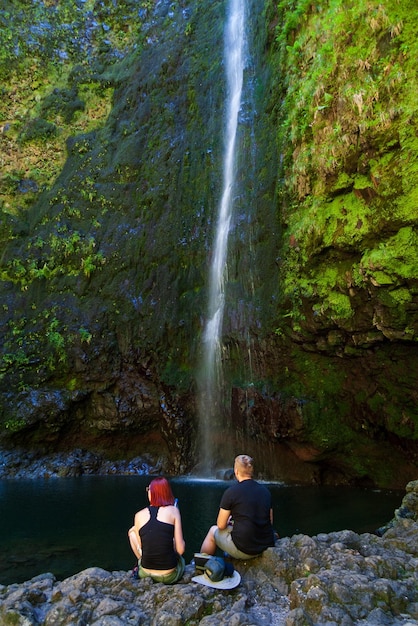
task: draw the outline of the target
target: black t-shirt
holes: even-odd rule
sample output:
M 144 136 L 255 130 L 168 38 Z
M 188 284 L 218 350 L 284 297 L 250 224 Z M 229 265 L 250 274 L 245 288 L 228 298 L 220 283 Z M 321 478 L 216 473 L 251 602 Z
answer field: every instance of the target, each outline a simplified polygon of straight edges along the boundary
M 274 532 L 270 520 L 270 510 L 272 505 L 270 491 L 264 486 L 251 479 L 246 479 L 229 487 L 224 493 L 221 500 L 220 508 L 231 511 L 234 524 L 231 536 L 236 547 L 243 552 L 250 555 L 259 554 L 267 548 L 274 545 Z

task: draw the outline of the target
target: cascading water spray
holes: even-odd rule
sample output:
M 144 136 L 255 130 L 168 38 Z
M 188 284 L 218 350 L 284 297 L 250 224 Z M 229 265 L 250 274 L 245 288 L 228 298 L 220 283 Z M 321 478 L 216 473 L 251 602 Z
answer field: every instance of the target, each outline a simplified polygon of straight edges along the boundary
M 216 421 L 221 416 L 222 377 L 221 340 L 225 298 L 224 294 L 228 241 L 228 237 L 233 206 L 238 118 L 240 109 L 245 61 L 244 47 L 245 41 L 245 0 L 230 0 L 224 40 L 225 62 L 227 87 L 226 108 L 225 141 L 223 167 L 223 184 L 221 200 L 219 206 L 213 255 L 210 273 L 208 317 L 203 336 L 203 361 L 200 379 L 200 466 L 203 473 L 209 474 L 215 462 L 211 435 Z

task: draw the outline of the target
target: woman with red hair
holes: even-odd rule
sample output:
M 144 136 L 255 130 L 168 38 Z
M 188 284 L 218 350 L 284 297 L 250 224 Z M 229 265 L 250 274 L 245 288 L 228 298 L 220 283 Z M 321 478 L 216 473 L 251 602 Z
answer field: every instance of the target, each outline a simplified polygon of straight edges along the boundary
M 169 584 L 175 583 L 184 574 L 185 564 L 183 556 L 185 549 L 180 511 L 174 504 L 175 500 L 170 486 L 167 480 L 161 476 L 152 480 L 147 490 L 150 505 L 136 513 L 134 520 L 134 526 L 128 531 L 128 535 L 131 547 L 138 560 L 138 578 L 151 577 L 154 581 Z

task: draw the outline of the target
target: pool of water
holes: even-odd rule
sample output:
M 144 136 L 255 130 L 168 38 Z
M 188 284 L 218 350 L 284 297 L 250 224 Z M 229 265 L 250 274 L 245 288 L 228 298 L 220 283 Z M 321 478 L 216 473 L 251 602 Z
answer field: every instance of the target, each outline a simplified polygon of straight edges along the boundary
M 109 570 L 130 570 L 136 563 L 127 542 L 127 529 L 132 525 L 135 512 L 148 504 L 145 488 L 150 483 L 151 477 L 104 476 L 43 480 L 0 480 L 0 585 L 24 581 L 44 572 L 53 572 L 60 580 L 93 565 Z M 313 536 L 321 532 L 349 529 L 359 532 L 373 532 L 392 518 L 395 509 L 399 508 L 404 492 L 353 488 L 297 487 L 273 483 L 266 483 L 273 496 L 274 526 L 281 537 L 302 533 Z M 225 481 L 178 478 L 171 480 L 173 491 L 179 502 L 186 544 L 186 562 L 190 561 L 194 552 L 198 551 L 209 526 L 215 522 L 222 493 L 231 484 Z

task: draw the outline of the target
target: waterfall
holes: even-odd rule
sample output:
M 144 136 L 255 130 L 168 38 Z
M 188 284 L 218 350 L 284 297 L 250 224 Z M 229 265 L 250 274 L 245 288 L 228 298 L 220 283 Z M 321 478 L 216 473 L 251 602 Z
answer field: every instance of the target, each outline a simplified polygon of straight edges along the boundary
M 233 207 L 233 197 L 235 177 L 235 169 L 238 119 L 241 103 L 245 57 L 244 53 L 245 33 L 245 0 L 229 0 L 229 4 L 224 39 L 224 55 L 227 87 L 225 107 L 226 112 L 224 145 L 222 194 L 219 206 L 209 280 L 208 318 L 204 329 L 203 340 L 203 359 L 200 384 L 200 456 L 199 463 L 202 473 L 209 473 L 216 462 L 214 451 L 213 431 L 216 431 L 216 424 L 222 416 L 222 391 L 223 383 L 222 360 L 222 331 L 225 297 L 225 280 L 227 269 L 227 259 L 228 237 Z

